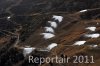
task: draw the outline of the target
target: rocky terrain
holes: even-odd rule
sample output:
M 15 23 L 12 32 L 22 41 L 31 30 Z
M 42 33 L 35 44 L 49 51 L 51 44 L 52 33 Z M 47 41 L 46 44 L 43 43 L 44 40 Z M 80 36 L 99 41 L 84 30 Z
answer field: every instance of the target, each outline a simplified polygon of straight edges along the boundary
M 100 0 L 0 0 L 0 66 L 99 66 L 100 64 Z M 40 63 L 29 63 L 29 57 L 30 55 L 34 57 L 38 57 L 38 58 L 42 57 L 46 58 L 49 57 L 51 58 L 57 56 L 63 58 L 69 57 L 71 58 L 68 63 L 57 63 L 53 62 L 47 63 L 45 62 L 40 65 Z M 87 56 L 89 57 L 88 61 L 90 62 L 88 63 L 83 62 L 81 63 L 73 63 L 73 59 L 75 59 L 76 58 L 72 56 L 82 56 L 86 57 Z M 93 62 L 91 62 L 91 57 L 92 59 Z M 87 58 L 83 59 L 86 60 L 86 59 Z

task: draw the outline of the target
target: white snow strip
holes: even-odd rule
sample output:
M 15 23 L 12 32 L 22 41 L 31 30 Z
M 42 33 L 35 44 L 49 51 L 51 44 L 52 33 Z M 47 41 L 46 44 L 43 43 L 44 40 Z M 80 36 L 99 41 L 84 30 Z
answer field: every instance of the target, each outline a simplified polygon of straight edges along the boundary
M 100 34 L 96 33 L 97 34 L 86 34 L 85 37 L 93 38 L 97 38 L 100 37 Z
M 89 10 L 87 10 L 82 10 L 79 12 L 85 12 Z
M 78 41 L 73 44 L 75 45 L 81 45 L 85 44 L 86 41 Z
M 96 29 L 96 27 L 87 27 L 86 29 L 90 30 L 91 31 L 95 31 Z
M 50 50 L 57 46 L 57 43 L 52 43 L 46 48 L 49 50 Z
M 54 19 L 59 21 L 60 23 L 63 19 L 63 17 L 61 16 L 53 15 L 53 17 Z
M 56 28 L 57 28 L 57 23 L 56 22 L 48 21 L 49 24 L 50 22 L 51 27 Z
M 29 54 L 34 50 L 37 48 L 24 48 L 23 51 L 24 56 L 28 55 Z
M 54 29 L 51 27 L 44 27 L 46 32 L 50 32 L 54 33 Z
M 99 45 L 91 45 L 89 46 L 94 48 L 98 46 Z
M 44 38 L 47 39 L 53 38 L 55 35 L 50 33 L 42 33 L 39 35 L 44 35 Z

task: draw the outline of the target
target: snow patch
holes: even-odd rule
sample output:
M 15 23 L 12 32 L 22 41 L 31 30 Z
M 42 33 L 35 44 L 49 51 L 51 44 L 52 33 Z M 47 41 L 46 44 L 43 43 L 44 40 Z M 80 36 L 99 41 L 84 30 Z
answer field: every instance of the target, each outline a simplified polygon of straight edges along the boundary
M 91 45 L 89 46 L 94 48 L 98 46 L 99 45 Z
M 78 41 L 73 44 L 75 45 L 82 45 L 86 43 L 86 41 Z
M 96 27 L 88 27 L 85 29 L 89 29 L 91 31 L 95 31 L 96 29 Z
M 8 16 L 7 19 L 10 19 L 12 17 Z
M 44 27 L 46 32 L 49 32 L 54 33 L 54 29 L 51 27 Z
M 100 37 L 100 34 L 96 33 L 97 34 L 86 34 L 85 37 L 96 38 Z
M 34 50 L 36 49 L 34 48 L 24 48 L 23 51 L 24 56 L 28 55 L 29 54 Z
M 50 22 L 51 27 L 56 28 L 57 28 L 57 23 L 56 22 L 48 21 L 49 24 Z
M 85 10 L 81 10 L 80 12 L 84 12 L 88 11 L 86 8 Z
M 46 48 L 49 50 L 50 50 L 57 46 L 57 43 L 52 43 Z
M 55 35 L 51 33 L 42 33 L 39 35 L 44 35 L 44 38 L 47 39 L 53 38 Z
M 60 23 L 63 19 L 63 17 L 61 16 L 53 15 L 53 17 L 54 19 L 59 21 Z

